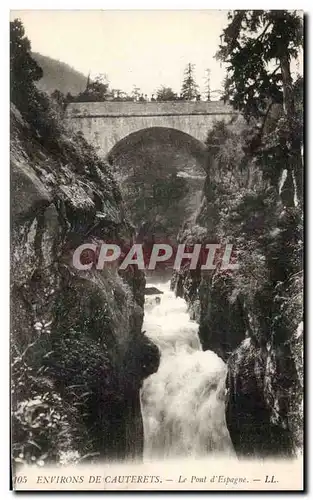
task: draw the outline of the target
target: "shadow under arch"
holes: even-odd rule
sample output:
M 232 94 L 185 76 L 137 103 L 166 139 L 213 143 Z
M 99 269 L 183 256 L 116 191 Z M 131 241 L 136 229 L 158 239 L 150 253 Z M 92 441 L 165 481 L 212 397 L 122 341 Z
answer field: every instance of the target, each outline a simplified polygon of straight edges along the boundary
M 111 165 L 117 165 L 121 167 L 129 165 L 134 165 L 144 159 L 148 165 L 156 166 L 161 162 L 167 162 L 169 167 L 183 172 L 188 175 L 198 175 L 204 177 L 206 173 L 207 155 L 206 147 L 204 143 L 189 134 L 178 129 L 166 127 L 147 127 L 131 133 L 120 140 L 115 144 L 108 154 L 106 158 Z

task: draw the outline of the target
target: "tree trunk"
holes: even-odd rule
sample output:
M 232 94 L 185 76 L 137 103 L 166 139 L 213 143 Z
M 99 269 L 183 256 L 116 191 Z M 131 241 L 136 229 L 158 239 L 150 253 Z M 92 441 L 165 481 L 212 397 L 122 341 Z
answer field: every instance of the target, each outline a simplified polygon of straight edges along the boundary
M 289 129 L 288 147 L 289 153 L 289 159 L 287 167 L 288 172 L 288 176 L 291 176 L 295 189 L 296 197 L 301 208 L 303 205 L 303 170 L 301 150 L 301 141 L 298 137 L 295 129 L 296 123 L 296 115 L 294 98 L 293 93 L 293 85 L 290 70 L 290 60 L 286 50 L 280 58 L 283 86 L 284 106 L 284 110 L 288 121 Z

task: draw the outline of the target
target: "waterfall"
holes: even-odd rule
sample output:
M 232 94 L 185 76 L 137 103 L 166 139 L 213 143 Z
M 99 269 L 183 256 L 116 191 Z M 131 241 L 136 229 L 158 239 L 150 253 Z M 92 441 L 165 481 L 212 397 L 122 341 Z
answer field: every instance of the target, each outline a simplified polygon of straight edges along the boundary
M 141 393 L 141 403 L 144 426 L 144 460 L 180 457 L 203 457 L 208 455 L 221 453 L 225 456 L 233 456 L 233 449 L 225 421 L 225 391 L 226 363 L 212 351 L 203 351 L 197 334 L 198 324 L 189 318 L 186 302 L 180 298 L 176 298 L 168 283 L 154 284 L 164 294 L 146 296 L 144 328 L 147 334 L 158 346 L 161 352 L 161 360 L 159 370 L 145 380 Z M 160 297 L 161 301 L 157 304 L 156 297 Z

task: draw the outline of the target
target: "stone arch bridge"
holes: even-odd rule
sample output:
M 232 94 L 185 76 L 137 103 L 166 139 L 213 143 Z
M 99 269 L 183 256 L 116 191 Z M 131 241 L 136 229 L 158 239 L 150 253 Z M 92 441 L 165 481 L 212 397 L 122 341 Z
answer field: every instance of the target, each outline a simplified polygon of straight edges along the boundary
M 203 145 L 206 139 L 208 131 L 212 128 L 215 121 L 223 120 L 229 122 L 233 116 L 237 114 L 231 107 L 220 101 L 212 102 L 204 102 L 200 101 L 192 102 L 181 101 L 161 102 L 89 102 L 69 103 L 66 112 L 66 121 L 76 131 L 81 131 L 86 139 L 97 148 L 100 155 L 105 157 L 122 141 L 129 136 L 139 132 L 151 129 L 156 130 L 162 128 L 175 131 L 176 135 L 181 132 L 182 139 L 193 140 Z

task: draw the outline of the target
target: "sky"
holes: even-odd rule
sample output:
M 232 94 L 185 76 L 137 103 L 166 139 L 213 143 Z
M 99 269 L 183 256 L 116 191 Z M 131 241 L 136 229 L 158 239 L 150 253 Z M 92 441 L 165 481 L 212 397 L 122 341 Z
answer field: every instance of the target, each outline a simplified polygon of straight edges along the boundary
M 135 85 L 145 94 L 151 95 L 162 85 L 172 87 L 175 92 L 180 92 L 185 67 L 190 62 L 195 65 L 195 78 L 201 92 L 205 92 L 206 70 L 210 68 L 210 90 L 221 90 L 225 73 L 220 62 L 215 60 L 214 56 L 218 48 L 222 31 L 227 24 L 227 10 L 163 10 L 135 11 L 115 10 L 25 10 L 23 11 L 11 11 L 11 20 L 17 17 L 22 20 L 33 51 L 52 57 L 66 63 L 86 75 L 90 72 L 92 76 L 102 73 L 107 75 L 112 88 L 120 89 L 130 93 Z M 214 93 L 212 99 L 219 98 Z

